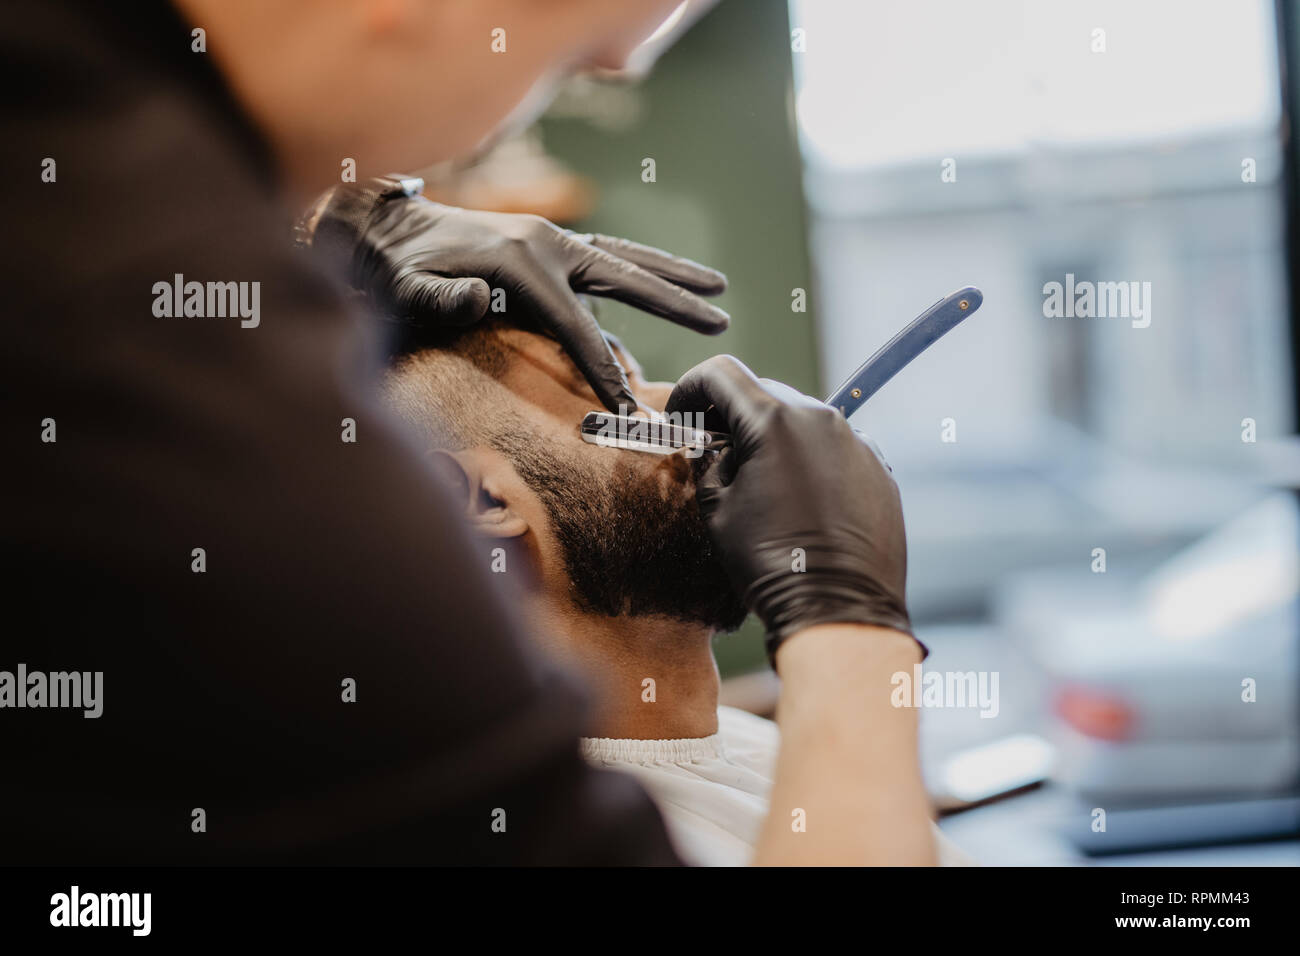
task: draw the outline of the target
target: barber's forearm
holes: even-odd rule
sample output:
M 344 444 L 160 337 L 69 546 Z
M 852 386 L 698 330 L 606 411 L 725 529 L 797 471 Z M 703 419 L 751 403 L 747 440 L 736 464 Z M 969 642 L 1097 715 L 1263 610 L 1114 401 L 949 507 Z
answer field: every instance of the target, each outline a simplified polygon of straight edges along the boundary
M 866 625 L 834 624 L 814 626 L 787 639 L 776 653 L 783 684 L 778 707 L 781 743 L 769 815 L 762 831 L 755 863 L 761 865 L 924 865 L 936 863 L 926 795 L 922 781 L 917 750 L 917 717 L 915 709 L 891 706 L 892 674 L 910 671 L 921 655 L 916 642 L 901 632 Z

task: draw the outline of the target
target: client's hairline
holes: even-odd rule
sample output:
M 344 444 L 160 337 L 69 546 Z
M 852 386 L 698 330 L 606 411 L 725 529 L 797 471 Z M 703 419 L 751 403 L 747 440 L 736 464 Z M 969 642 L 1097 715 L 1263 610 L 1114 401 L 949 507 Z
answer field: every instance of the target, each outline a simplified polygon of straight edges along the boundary
M 397 357 L 383 378 L 381 393 L 386 406 L 431 443 L 431 449 L 460 451 L 483 443 L 503 427 L 505 418 L 500 409 L 514 407 L 520 399 L 500 382 L 508 370 L 508 349 L 493 323 L 485 323 L 438 344 L 431 344 Z

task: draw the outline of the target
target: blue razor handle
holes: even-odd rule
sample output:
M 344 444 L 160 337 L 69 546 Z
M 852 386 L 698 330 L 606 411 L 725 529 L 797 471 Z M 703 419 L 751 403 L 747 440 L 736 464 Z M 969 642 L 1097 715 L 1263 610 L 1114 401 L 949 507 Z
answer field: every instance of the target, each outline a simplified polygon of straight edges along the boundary
M 910 323 L 865 361 L 846 382 L 826 399 L 826 404 L 839 409 L 846 418 L 850 417 L 873 395 L 900 371 L 935 342 L 979 308 L 983 300 L 982 291 L 967 285 L 938 301 Z

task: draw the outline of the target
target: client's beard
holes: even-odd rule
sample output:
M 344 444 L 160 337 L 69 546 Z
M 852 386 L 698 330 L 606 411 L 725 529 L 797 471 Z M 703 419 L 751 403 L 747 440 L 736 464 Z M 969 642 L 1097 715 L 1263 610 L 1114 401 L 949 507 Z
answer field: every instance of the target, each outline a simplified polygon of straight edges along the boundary
M 508 434 L 496 436 L 491 443 L 510 458 L 521 478 L 539 495 L 550 516 L 579 608 L 607 615 L 660 615 L 725 631 L 736 630 L 745 619 L 747 611 L 734 592 L 720 563 L 692 494 L 677 500 L 668 499 L 657 477 L 620 466 L 611 478 L 591 470 L 577 457 L 564 460 L 542 447 L 534 435 Z M 698 475 L 703 458 L 692 463 Z

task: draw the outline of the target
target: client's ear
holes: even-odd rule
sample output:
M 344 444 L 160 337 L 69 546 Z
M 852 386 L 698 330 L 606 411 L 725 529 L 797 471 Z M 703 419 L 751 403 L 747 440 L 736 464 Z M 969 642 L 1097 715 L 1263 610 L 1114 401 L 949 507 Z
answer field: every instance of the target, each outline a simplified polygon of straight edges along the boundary
M 476 531 L 486 536 L 498 538 L 520 538 L 529 531 L 528 523 L 512 505 L 514 496 L 512 490 L 518 484 L 506 458 L 494 449 L 474 448 L 458 452 L 436 451 L 433 456 L 433 464 L 455 495 L 467 518 Z

